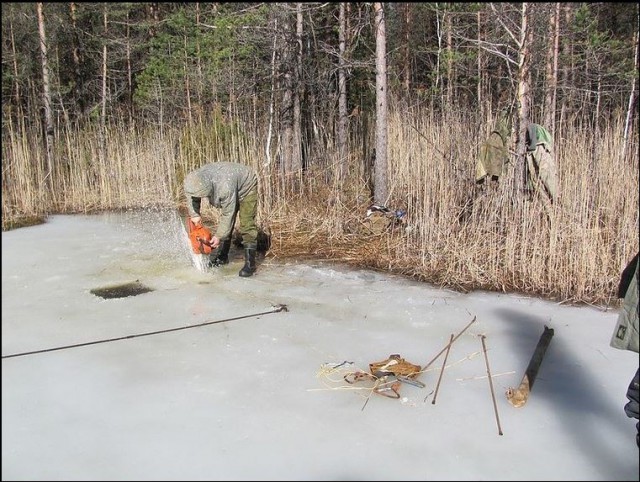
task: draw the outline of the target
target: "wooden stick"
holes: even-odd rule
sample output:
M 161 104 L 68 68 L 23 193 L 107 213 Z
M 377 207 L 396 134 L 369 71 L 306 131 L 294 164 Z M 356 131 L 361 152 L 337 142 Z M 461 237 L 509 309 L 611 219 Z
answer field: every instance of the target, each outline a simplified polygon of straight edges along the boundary
M 482 342 L 486 365 L 488 378 L 492 397 L 495 415 L 497 423 L 498 431 L 499 435 L 503 435 L 498 414 L 497 405 L 493 386 L 486 349 L 485 340 L 486 336 L 481 334 L 481 342 Z
M 445 356 L 438 380 L 435 391 L 434 397 L 431 404 L 435 404 L 439 388 L 442 378 L 446 364 L 447 359 L 450 351 L 450 348 L 454 338 L 454 334 L 451 334 L 450 342 L 447 346 L 447 350 Z
M 424 372 L 441 354 L 447 350 L 448 350 L 451 345 L 458 337 L 462 335 L 462 333 L 468 329 L 470 325 L 476 321 L 476 317 L 474 315 L 474 318 L 453 338 L 450 341 L 432 360 L 423 367 L 421 371 Z

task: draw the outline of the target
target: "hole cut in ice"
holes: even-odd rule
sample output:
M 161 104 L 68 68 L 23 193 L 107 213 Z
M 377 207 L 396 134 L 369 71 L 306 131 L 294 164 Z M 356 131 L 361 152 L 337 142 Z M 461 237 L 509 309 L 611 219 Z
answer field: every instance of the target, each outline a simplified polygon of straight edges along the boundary
M 92 289 L 90 292 L 95 295 L 107 299 L 130 297 L 149 292 L 154 290 L 137 281 L 127 283 L 100 288 Z

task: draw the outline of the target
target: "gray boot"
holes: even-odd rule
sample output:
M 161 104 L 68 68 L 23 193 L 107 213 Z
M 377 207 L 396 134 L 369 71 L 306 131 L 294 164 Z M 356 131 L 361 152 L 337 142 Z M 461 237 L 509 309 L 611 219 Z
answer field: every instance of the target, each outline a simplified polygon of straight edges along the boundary
M 229 258 L 228 256 L 231 244 L 231 239 L 226 239 L 221 241 L 217 249 L 209 255 L 209 267 L 218 267 L 229 263 Z
M 244 277 L 250 277 L 255 273 L 256 269 L 256 247 L 246 247 L 245 250 L 245 263 L 243 267 L 239 272 L 239 276 Z

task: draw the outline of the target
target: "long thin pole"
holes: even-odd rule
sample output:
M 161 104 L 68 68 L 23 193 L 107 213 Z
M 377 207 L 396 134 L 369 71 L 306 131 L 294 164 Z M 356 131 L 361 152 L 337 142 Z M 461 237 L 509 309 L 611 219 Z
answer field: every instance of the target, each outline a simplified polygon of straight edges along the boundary
M 470 325 L 476 321 L 476 317 L 474 315 L 474 318 L 452 339 L 450 341 L 433 359 L 423 367 L 421 371 L 423 372 L 444 352 L 449 349 L 449 348 L 455 340 L 456 340 L 468 329 Z
M 481 334 L 481 338 L 486 365 L 488 378 L 492 397 L 495 415 L 497 423 L 498 431 L 499 435 L 503 435 L 500 423 L 495 395 L 492 380 L 486 348 L 485 340 L 486 336 Z
M 450 350 L 454 338 L 454 334 L 451 334 L 450 342 L 447 346 L 447 348 L 445 356 L 443 363 L 438 380 L 435 391 L 434 397 L 431 404 L 435 404 L 440 385 L 446 365 L 446 363 Z
M 94 341 L 63 346 L 8 355 L 3 355 L 2 358 L 3 359 L 48 352 L 84 346 L 110 342 L 146 336 L 183 330 L 198 327 L 237 320 L 252 317 L 273 313 L 284 311 L 288 311 L 286 305 L 281 304 L 279 305 L 273 306 L 272 310 L 253 314 L 240 316 L 226 319 L 204 322 L 199 324 L 161 330 L 113 338 Z

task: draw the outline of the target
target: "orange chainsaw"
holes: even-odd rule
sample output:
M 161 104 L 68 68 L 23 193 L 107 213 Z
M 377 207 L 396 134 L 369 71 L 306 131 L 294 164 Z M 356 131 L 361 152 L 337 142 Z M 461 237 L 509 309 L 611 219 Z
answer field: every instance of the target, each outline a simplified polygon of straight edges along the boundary
M 192 222 L 189 216 L 187 219 L 188 235 L 194 254 L 210 254 L 213 249 L 210 243 L 211 243 L 212 233 L 202 224 L 196 225 Z

